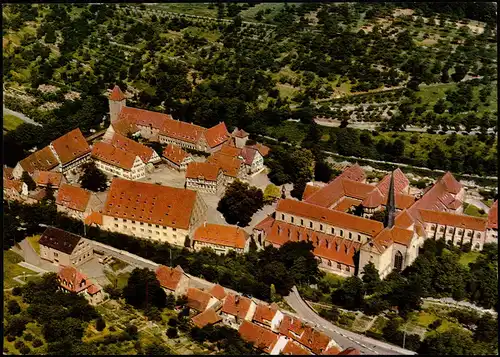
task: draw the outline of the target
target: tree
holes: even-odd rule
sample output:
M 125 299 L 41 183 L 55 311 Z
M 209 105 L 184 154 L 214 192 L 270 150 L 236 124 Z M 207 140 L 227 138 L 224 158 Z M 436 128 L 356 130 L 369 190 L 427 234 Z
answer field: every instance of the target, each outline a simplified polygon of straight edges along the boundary
M 314 177 L 316 181 L 319 181 L 327 183 L 330 181 L 333 176 L 333 170 L 331 166 L 325 161 L 319 161 L 315 163 L 314 173 Z
M 235 180 L 226 190 L 224 197 L 219 202 L 217 210 L 222 213 L 224 217 L 229 224 L 236 224 L 239 226 L 244 227 L 249 224 L 254 213 L 263 207 L 264 203 L 263 191 L 239 180 Z
M 164 291 L 161 287 L 159 281 L 158 281 L 154 272 L 146 268 L 142 269 L 136 268 L 132 272 L 127 285 L 123 290 L 123 295 L 127 303 L 128 303 L 135 307 L 144 309 L 150 306 L 154 306 L 158 308 L 162 308 L 165 307 L 166 301 L 166 295 Z
M 23 316 L 15 316 L 10 319 L 10 320 L 5 327 L 4 335 L 20 336 L 22 335 L 26 327 L 26 326 L 30 321 L 27 317 Z
M 447 108 L 446 102 L 445 100 L 441 98 L 436 103 L 433 108 L 435 113 L 438 114 L 443 114 Z
M 107 179 L 106 175 L 99 170 L 96 166 L 94 162 L 90 162 L 83 165 L 82 166 L 84 173 L 80 179 L 81 187 L 95 192 L 105 191 L 107 188 Z
M 303 193 L 307 184 L 307 181 L 300 179 L 299 181 L 294 183 L 292 191 L 290 192 L 291 196 L 300 200 L 302 199 Z
M 332 302 L 339 305 L 351 310 L 358 309 L 362 306 L 363 301 L 365 293 L 362 280 L 358 276 L 353 276 L 348 278 L 342 283 L 341 287 L 336 290 L 332 295 Z
M 7 307 L 9 314 L 14 315 L 15 315 L 21 312 L 21 309 L 19 303 L 15 300 L 9 300 Z
M 106 326 L 106 324 L 103 318 L 101 317 L 99 317 L 96 321 L 96 327 L 97 331 L 103 331 Z
M 35 182 L 32 178 L 27 171 L 23 171 L 21 179 L 27 186 L 29 191 L 31 191 L 35 190 L 37 186 Z
M 482 342 L 487 342 L 489 343 L 498 341 L 498 320 L 493 317 L 490 313 L 484 313 L 478 321 L 477 326 L 474 332 L 474 340 Z
M 459 65 L 455 66 L 455 71 L 451 76 L 452 80 L 455 82 L 459 82 L 464 78 L 468 71 L 467 67 L 466 67 L 462 65 Z
M 156 342 L 153 343 L 148 345 L 147 345 L 144 350 L 144 355 L 163 355 L 163 356 L 167 355 L 171 355 L 172 353 L 169 348 Z
M 294 151 L 290 156 L 290 160 L 288 163 L 287 171 L 290 172 L 291 176 L 292 182 L 298 182 L 302 180 L 306 182 L 310 181 L 313 177 L 314 157 L 311 151 L 307 149 L 300 149 Z
M 427 336 L 422 343 L 418 351 L 419 354 L 428 355 L 465 355 L 474 354 L 473 348 L 474 343 L 470 335 L 461 329 L 454 328 L 441 333 L 437 332 Z
M 371 295 L 378 291 L 379 287 L 380 287 L 381 281 L 378 270 L 372 262 L 364 266 L 362 279 L 366 293 L 366 294 Z
M 280 192 L 279 188 L 275 185 L 271 183 L 272 184 L 267 185 L 264 191 L 264 194 L 263 199 L 265 204 L 270 204 L 280 198 Z
M 174 327 L 169 327 L 166 332 L 166 335 L 171 339 L 178 337 L 178 333 L 176 328 Z

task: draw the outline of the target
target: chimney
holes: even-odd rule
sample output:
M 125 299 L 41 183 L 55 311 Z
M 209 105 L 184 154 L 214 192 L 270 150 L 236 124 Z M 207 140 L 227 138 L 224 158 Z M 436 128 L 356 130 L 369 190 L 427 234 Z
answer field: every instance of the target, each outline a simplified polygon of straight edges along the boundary
M 203 224 L 204 227 L 206 227 L 206 219 Z
M 235 304 L 238 304 L 239 302 L 239 295 L 236 295 L 235 298 Z

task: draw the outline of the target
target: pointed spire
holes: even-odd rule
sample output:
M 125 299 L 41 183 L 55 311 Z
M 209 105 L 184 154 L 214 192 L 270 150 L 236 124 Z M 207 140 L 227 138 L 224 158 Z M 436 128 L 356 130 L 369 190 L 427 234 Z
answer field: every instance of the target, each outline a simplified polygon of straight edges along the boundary
M 394 174 L 395 173 L 391 172 L 391 176 L 389 189 L 388 194 L 388 198 L 386 206 L 387 214 L 385 227 L 392 228 L 394 224 L 395 210 L 395 202 L 394 181 Z
M 121 101 L 126 98 L 125 97 L 125 96 L 118 85 L 115 85 L 109 97 L 110 100 L 117 101 Z

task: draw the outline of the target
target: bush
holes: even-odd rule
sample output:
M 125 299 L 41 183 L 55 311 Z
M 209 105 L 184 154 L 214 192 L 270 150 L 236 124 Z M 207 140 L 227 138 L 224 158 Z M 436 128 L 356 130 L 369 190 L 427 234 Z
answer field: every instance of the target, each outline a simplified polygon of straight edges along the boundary
M 10 335 L 7 336 L 7 341 L 9 342 L 13 342 L 16 338 L 16 336 Z
M 29 333 L 28 333 L 23 336 L 23 337 L 25 341 L 32 341 L 33 339 L 33 335 Z
M 15 315 L 21 312 L 21 310 L 20 306 L 17 301 L 13 300 L 10 300 L 7 305 L 7 307 L 9 314 L 14 315 Z
M 36 348 L 42 346 L 43 344 L 43 343 L 40 339 L 36 339 L 32 342 L 32 346 Z
M 115 332 L 116 330 L 116 328 L 114 326 L 110 326 L 109 329 L 110 332 Z
M 25 346 L 24 342 L 21 340 L 17 340 L 19 341 L 16 341 L 14 345 L 16 349 L 20 350 L 21 348 Z
M 27 346 L 23 346 L 20 350 L 20 353 L 24 355 L 30 354 L 31 353 L 31 349 Z
M 14 287 L 12 291 L 12 295 L 16 296 L 20 296 L 22 293 L 22 288 L 20 287 Z
M 99 331 L 103 331 L 106 326 L 106 324 L 103 318 L 101 317 L 99 317 L 96 321 L 96 329 Z
M 136 336 L 138 332 L 138 328 L 134 325 L 128 325 L 125 330 L 128 334 L 132 336 Z
M 440 325 L 441 327 L 442 321 L 442 320 L 440 319 L 438 319 L 434 321 L 427 326 L 432 330 L 433 330 L 437 329 Z
M 169 338 L 174 338 L 178 337 L 178 333 L 176 328 L 175 327 L 171 327 L 167 329 L 166 334 Z
M 178 320 L 175 318 L 170 318 L 168 322 L 168 325 L 172 327 L 176 327 L 178 324 Z

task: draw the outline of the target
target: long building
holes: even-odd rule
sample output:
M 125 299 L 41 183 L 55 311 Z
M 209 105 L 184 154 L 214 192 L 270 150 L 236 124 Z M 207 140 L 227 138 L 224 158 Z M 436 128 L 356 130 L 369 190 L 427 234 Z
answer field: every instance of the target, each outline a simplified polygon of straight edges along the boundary
M 204 220 L 207 208 L 206 204 L 197 192 L 190 190 L 114 178 L 111 185 L 102 213 L 102 228 L 107 230 L 130 235 L 141 238 L 171 243 L 180 246 L 184 246 L 198 224 Z

